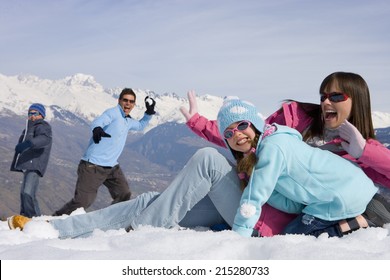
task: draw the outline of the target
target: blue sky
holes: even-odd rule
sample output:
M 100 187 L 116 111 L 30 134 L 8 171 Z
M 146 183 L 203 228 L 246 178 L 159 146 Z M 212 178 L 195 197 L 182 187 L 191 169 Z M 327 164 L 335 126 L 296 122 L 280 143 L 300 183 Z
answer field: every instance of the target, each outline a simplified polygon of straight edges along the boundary
M 350 71 L 362 75 L 368 83 L 371 91 L 373 111 L 390 112 L 389 82 L 390 72 L 390 6 L 386 0 L 353 1 L 245 0 L 147 0 L 143 1 L 109 0 L 65 0 L 61 1 L 43 0 L 0 0 L 0 73 L 5 75 L 32 74 L 49 79 L 60 79 L 78 73 L 90 74 L 106 88 L 119 87 L 130 87 L 152 90 L 159 94 L 173 91 L 182 97 L 192 88 L 199 94 L 208 94 L 220 96 L 236 95 L 254 102 L 264 114 L 269 114 L 279 107 L 281 101 L 288 98 L 318 103 L 318 88 L 325 76 L 336 71 Z

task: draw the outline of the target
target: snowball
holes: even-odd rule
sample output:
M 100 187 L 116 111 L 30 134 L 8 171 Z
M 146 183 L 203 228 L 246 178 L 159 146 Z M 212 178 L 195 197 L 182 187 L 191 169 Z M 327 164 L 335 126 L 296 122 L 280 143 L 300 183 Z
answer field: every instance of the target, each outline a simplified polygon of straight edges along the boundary
M 151 98 L 147 98 L 146 101 L 150 106 L 151 104 L 152 106 L 153 102 Z

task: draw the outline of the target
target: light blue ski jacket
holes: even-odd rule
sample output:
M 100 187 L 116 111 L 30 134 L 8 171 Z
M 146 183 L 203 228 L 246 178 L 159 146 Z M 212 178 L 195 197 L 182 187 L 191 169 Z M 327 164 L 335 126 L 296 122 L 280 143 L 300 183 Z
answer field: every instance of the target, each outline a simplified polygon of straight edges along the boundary
M 112 167 L 118 164 L 118 159 L 122 152 L 125 145 L 128 133 L 130 130 L 141 131 L 147 126 L 152 117 L 151 115 L 145 114 L 140 121 L 132 119 L 131 117 L 126 117 L 124 112 L 118 103 L 117 106 L 106 110 L 103 114 L 94 120 L 91 125 L 91 130 L 98 126 L 102 127 L 105 132 L 111 135 L 111 138 L 102 137 L 101 141 L 97 144 L 94 143 L 92 137 L 91 138 L 87 149 L 82 159 L 97 165 L 103 166 Z
M 294 129 L 284 126 L 276 125 L 277 131 L 259 141 L 256 153 L 259 160 L 255 166 L 249 182 L 242 195 L 239 208 L 234 221 L 233 230 L 244 236 L 251 236 L 254 226 L 260 217 L 262 205 L 267 202 L 272 206 L 282 211 L 290 213 L 306 213 L 321 219 L 331 221 L 339 220 L 359 215 L 365 211 L 367 205 L 378 189 L 362 170 L 351 162 L 328 151 L 314 148 L 303 142 L 301 134 Z

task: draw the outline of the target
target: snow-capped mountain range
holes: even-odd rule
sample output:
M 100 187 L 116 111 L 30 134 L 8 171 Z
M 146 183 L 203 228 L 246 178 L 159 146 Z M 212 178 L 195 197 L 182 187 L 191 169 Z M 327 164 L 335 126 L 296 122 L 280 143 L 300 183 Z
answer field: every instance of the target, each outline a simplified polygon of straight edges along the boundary
M 66 122 L 69 115 L 70 114 L 87 122 L 91 121 L 105 110 L 116 105 L 118 96 L 122 88 L 105 89 L 102 85 L 95 81 L 94 77 L 86 74 L 77 74 L 58 80 L 53 80 L 43 79 L 33 75 L 27 75 L 7 76 L 0 74 L 0 113 L 10 111 L 21 116 L 25 115 L 28 107 L 31 103 L 38 102 L 44 104 L 47 109 L 47 119 L 59 118 Z M 186 97 L 181 97 L 173 93 L 168 93 L 158 94 L 150 90 L 138 89 L 134 89 L 137 95 L 137 103 L 136 107 L 132 112 L 133 118 L 141 118 L 145 110 L 144 98 L 148 95 L 156 99 L 157 104 L 156 109 L 157 113 L 146 130 L 145 132 L 160 124 L 171 122 L 183 123 L 186 121 L 179 110 L 180 106 L 189 106 Z M 215 119 L 218 111 L 223 101 L 223 97 L 219 97 L 210 95 L 204 95 L 197 98 L 199 113 L 211 119 Z M 373 111 L 373 115 L 374 128 L 390 127 L 390 113 Z
M 0 112 L 11 111 L 18 115 L 25 115 L 27 108 L 33 103 L 38 102 L 46 105 L 47 115 L 46 119 L 50 121 L 54 118 L 57 118 L 61 115 L 62 120 L 66 121 L 66 113 L 71 113 L 87 122 L 91 121 L 105 110 L 116 105 L 118 96 L 123 88 L 106 89 L 94 80 L 93 76 L 82 74 L 77 74 L 58 80 L 54 80 L 42 79 L 33 75 L 28 75 L 6 76 L 0 74 Z M 180 106 L 188 106 L 188 102 L 186 98 L 180 97 L 173 93 L 157 94 L 152 91 L 133 88 L 137 95 L 137 101 L 136 108 L 131 112 L 132 117 L 138 119 L 143 116 L 145 109 L 144 99 L 147 95 L 156 99 L 156 114 L 145 132 L 160 124 L 168 122 L 175 122 L 182 123 L 186 121 L 179 110 Z M 209 95 L 205 95 L 198 98 L 198 105 L 203 115 L 209 118 L 216 118 L 218 110 L 222 103 L 223 98 Z

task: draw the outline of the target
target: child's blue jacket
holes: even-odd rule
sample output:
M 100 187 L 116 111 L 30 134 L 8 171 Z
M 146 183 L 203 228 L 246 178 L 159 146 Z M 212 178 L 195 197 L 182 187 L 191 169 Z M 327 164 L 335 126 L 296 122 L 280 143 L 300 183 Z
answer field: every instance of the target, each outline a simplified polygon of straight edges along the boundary
M 251 236 L 253 228 L 261 214 L 261 206 L 267 202 L 274 207 L 287 213 L 306 213 L 321 219 L 332 221 L 358 216 L 364 212 L 367 205 L 377 191 L 377 187 L 373 183 L 361 169 L 351 162 L 328 151 L 312 147 L 302 141 L 302 136 L 297 130 L 284 126 L 276 125 L 277 131 L 259 141 L 256 151 L 258 159 L 249 182 L 242 195 L 240 205 L 234 221 L 233 230 L 244 236 Z

